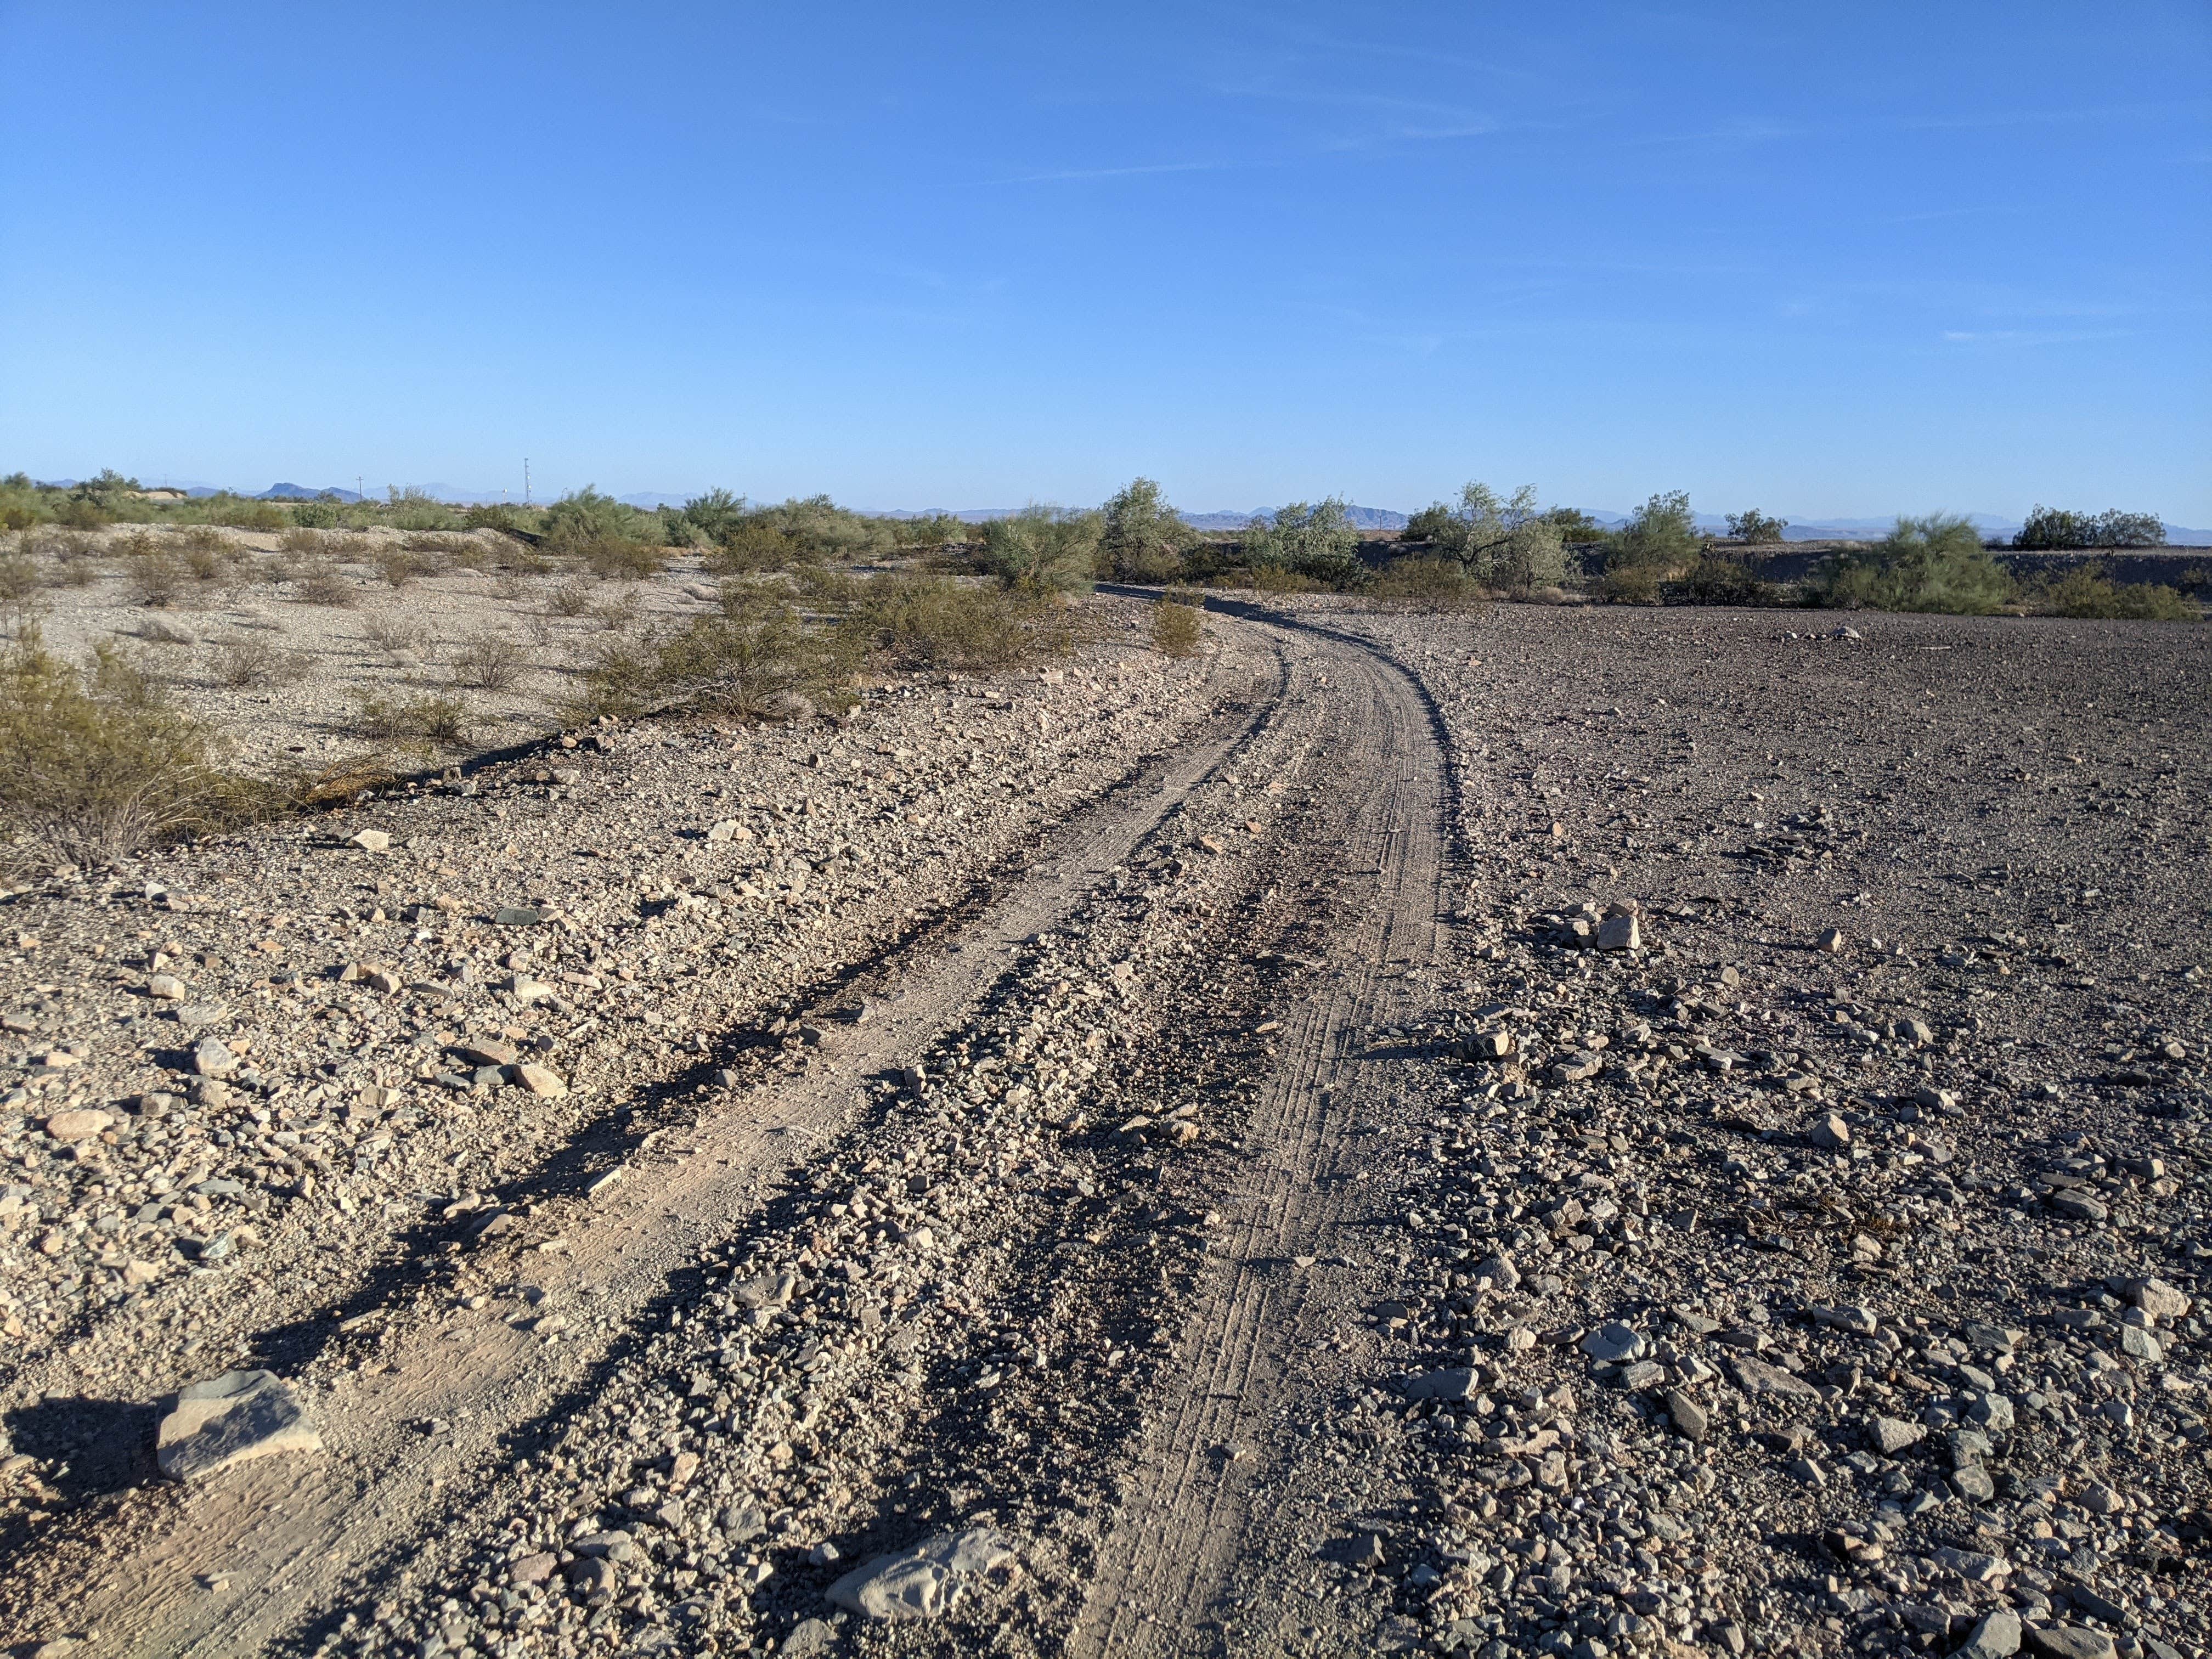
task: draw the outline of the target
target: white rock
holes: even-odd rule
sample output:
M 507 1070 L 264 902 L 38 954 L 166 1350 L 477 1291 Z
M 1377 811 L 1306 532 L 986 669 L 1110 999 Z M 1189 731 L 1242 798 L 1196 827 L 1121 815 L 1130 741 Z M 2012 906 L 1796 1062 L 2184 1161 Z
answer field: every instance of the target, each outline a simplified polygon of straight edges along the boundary
M 991 1528 L 976 1528 L 957 1534 L 939 1534 L 907 1552 L 879 1557 L 840 1578 L 827 1592 L 830 1601 L 872 1620 L 936 1619 L 949 1610 L 969 1583 L 1015 1557 L 1018 1550 L 1012 1538 Z
M 363 830 L 349 838 L 349 843 L 363 850 L 374 853 L 387 850 L 390 845 L 390 836 L 386 832 L 373 830 Z

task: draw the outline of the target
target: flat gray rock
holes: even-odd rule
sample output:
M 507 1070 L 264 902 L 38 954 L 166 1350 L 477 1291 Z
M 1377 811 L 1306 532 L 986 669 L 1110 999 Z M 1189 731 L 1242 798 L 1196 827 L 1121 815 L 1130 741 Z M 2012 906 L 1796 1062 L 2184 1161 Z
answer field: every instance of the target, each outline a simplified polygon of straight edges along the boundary
M 180 1389 L 175 1407 L 161 1420 L 157 1431 L 156 1459 L 162 1474 L 179 1481 L 199 1480 L 252 1459 L 283 1452 L 311 1452 L 321 1450 L 320 1437 L 310 1425 L 292 1388 L 268 1370 L 233 1371 Z
M 1015 1557 L 1018 1549 L 1012 1538 L 993 1528 L 978 1528 L 962 1532 L 935 1534 L 908 1551 L 879 1557 L 840 1578 L 827 1592 L 831 1602 L 872 1620 L 936 1619 L 949 1610 L 969 1583 Z
M 1453 1368 L 1407 1377 L 1401 1382 L 1401 1391 L 1407 1398 L 1413 1400 L 1463 1400 L 1471 1398 L 1479 1391 L 1474 1372 L 1468 1368 Z
M 1746 1394 L 1796 1397 L 1820 1398 L 1818 1389 L 1794 1374 L 1777 1365 L 1750 1358 L 1731 1356 L 1728 1363 Z

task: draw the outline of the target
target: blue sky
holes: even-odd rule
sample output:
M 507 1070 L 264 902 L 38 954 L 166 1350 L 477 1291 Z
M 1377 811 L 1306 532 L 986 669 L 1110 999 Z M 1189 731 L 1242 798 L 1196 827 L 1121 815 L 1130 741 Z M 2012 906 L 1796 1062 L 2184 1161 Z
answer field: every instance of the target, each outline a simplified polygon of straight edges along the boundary
M 620 493 L 726 485 L 759 498 L 825 491 L 864 507 L 1089 502 L 1141 472 L 1194 510 L 1333 494 L 1410 509 L 1479 477 L 1608 510 L 1679 487 L 1707 513 L 1753 505 L 1804 516 L 2121 506 L 2212 525 L 2212 14 L 2185 3 L 1324 7 L 127 6 L 1 0 L 0 468 L 68 477 L 100 467 L 234 484 L 429 482 L 518 491 L 526 453 L 541 495 L 590 481 Z

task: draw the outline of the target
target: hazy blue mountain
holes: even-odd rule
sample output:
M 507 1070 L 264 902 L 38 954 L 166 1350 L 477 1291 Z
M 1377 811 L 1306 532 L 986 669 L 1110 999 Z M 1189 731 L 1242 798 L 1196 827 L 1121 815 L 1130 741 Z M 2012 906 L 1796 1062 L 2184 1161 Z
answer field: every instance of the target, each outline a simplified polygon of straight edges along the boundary
M 334 487 L 314 489 L 289 483 L 277 483 L 261 493 L 256 499 L 267 500 L 312 500 L 328 495 L 346 502 L 358 502 L 362 497 L 355 491 Z

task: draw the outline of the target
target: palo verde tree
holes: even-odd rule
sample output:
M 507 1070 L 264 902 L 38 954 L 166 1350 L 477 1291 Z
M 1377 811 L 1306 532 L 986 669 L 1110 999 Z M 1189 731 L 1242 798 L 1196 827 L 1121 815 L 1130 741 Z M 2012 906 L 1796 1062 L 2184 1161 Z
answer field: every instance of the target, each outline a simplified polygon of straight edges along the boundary
M 1766 514 L 1756 508 L 1748 508 L 1741 513 L 1728 514 L 1726 518 L 1728 534 L 1733 539 L 1747 544 L 1765 544 L 1782 541 L 1788 522 Z
M 1455 562 L 1468 575 L 1487 585 L 1519 593 L 1562 580 L 1566 571 L 1564 548 L 1558 524 L 1540 512 L 1534 484 L 1523 485 L 1506 498 L 1479 481 L 1464 484 L 1457 505 L 1436 503 L 1410 521 L 1407 533 L 1433 543 L 1440 553 Z
M 1170 580 L 1182 573 L 1187 556 L 1203 539 L 1164 500 L 1160 485 L 1154 481 L 1139 476 L 1104 503 L 1100 547 L 1102 560 L 1115 577 L 1127 581 L 1158 582 Z
M 1243 540 L 1243 556 L 1255 568 L 1279 569 L 1333 586 L 1343 586 L 1358 573 L 1358 532 L 1350 520 L 1347 504 L 1340 498 L 1331 497 L 1316 503 L 1291 502 L 1275 512 L 1271 520 L 1255 519 L 1248 527 Z

